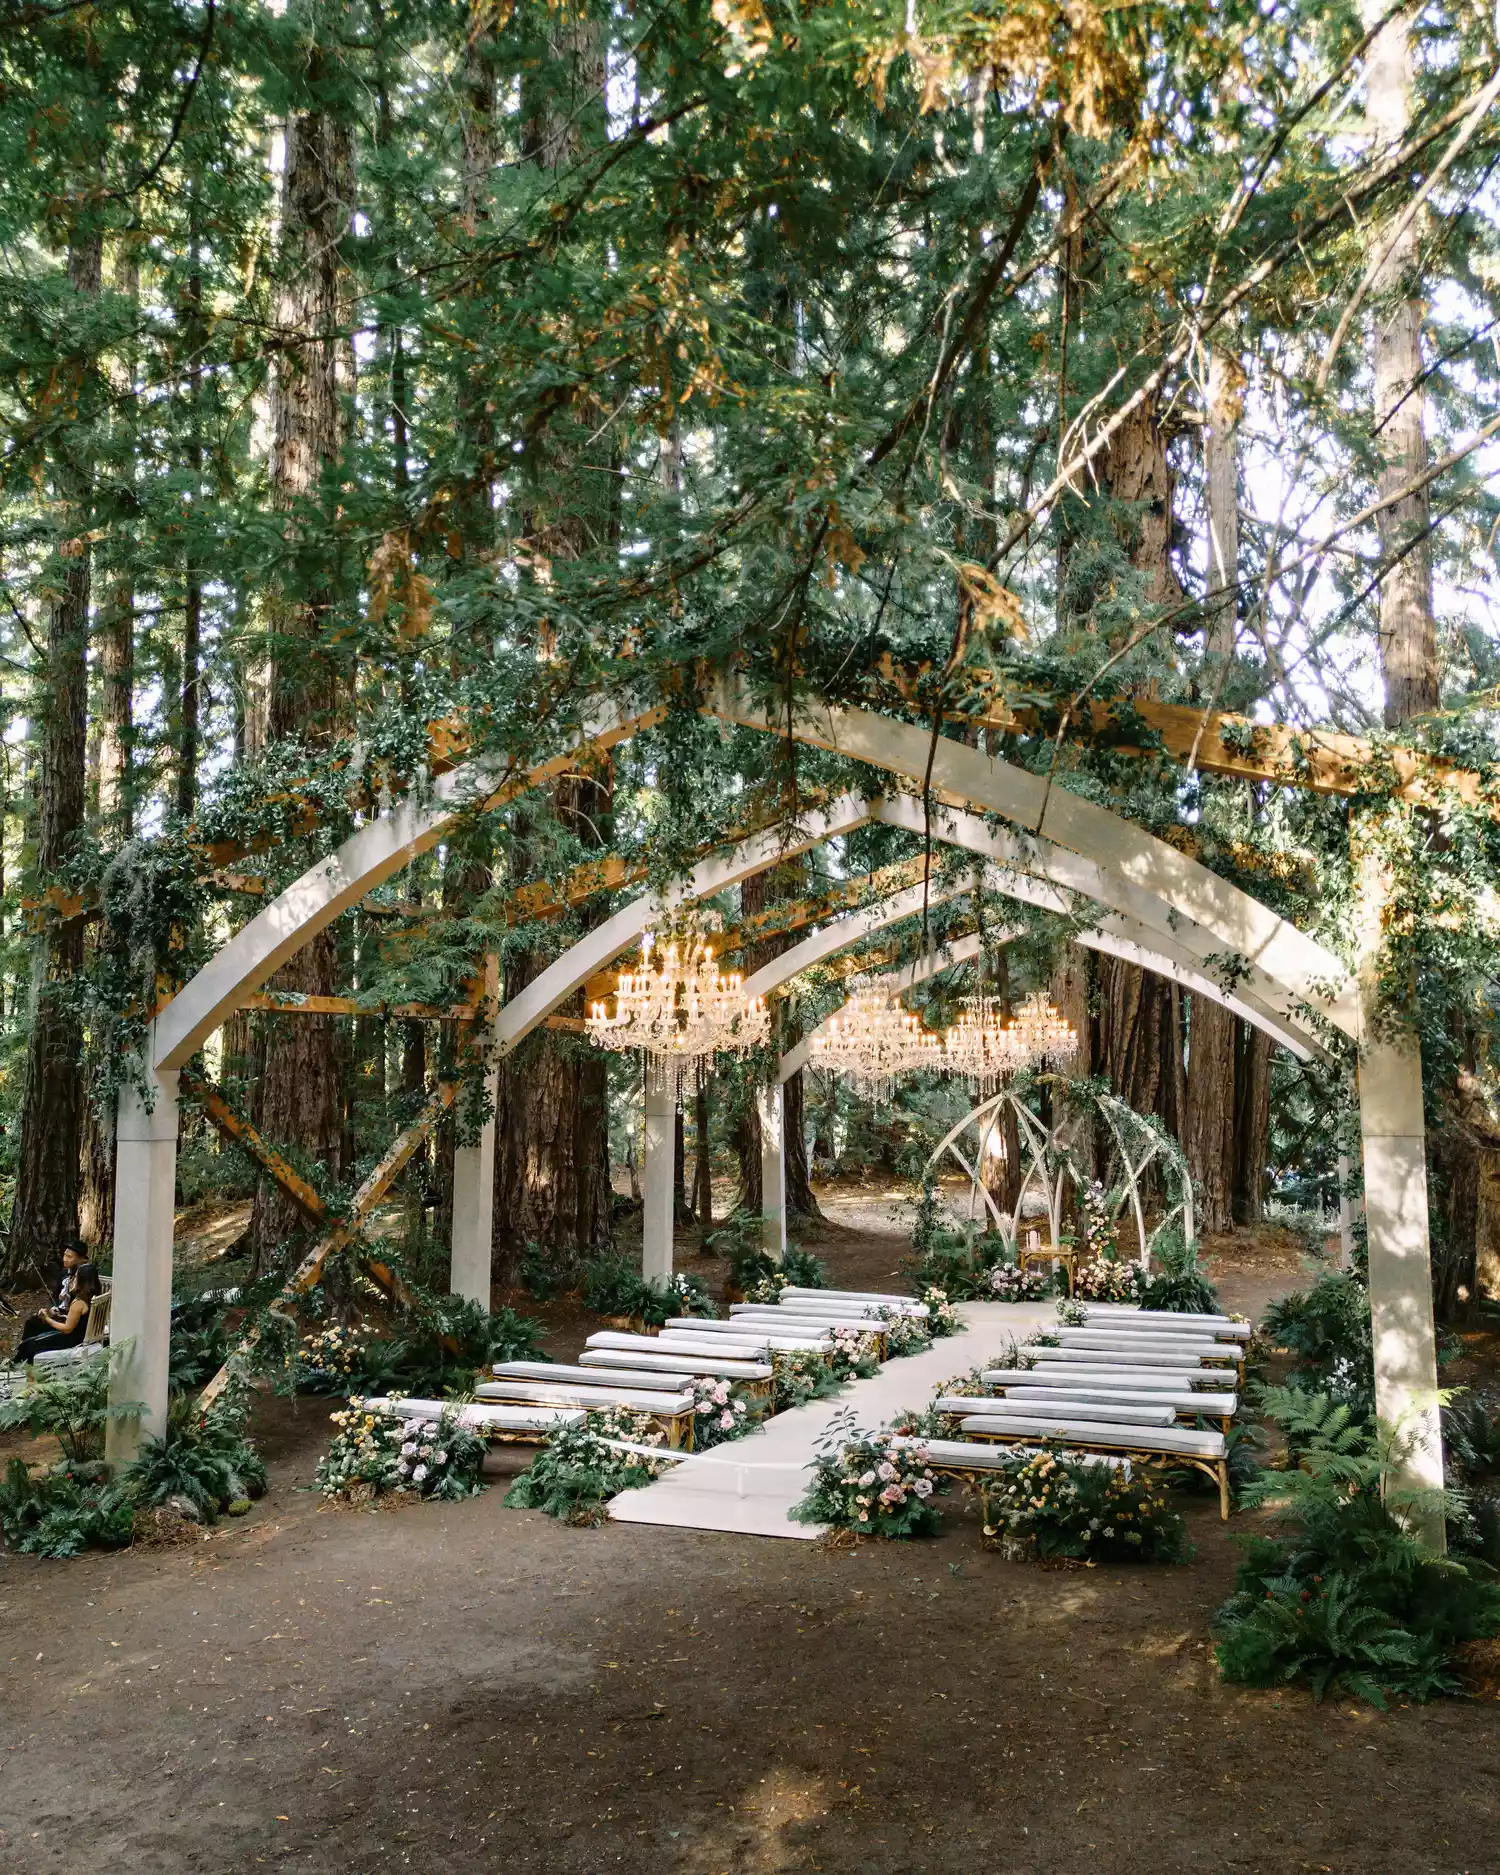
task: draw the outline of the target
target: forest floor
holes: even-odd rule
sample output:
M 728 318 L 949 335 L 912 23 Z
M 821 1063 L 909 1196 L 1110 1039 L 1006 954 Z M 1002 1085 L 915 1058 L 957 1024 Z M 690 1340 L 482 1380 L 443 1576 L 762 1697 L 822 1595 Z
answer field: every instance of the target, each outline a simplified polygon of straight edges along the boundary
M 250 1516 L 172 1546 L 51 1564 L 0 1554 L 0 1644 L 6 1717 L 0 1785 L 0 1869 L 22 1871 L 224 1871 L 283 1866 L 333 1875 L 494 1870 L 510 1875 L 771 1875 L 777 1871 L 1160 1875 L 1494 1871 L 1500 1830 L 1496 1695 L 1391 1711 L 1222 1686 L 1213 1667 L 1208 1621 L 1230 1588 L 1236 1550 L 1209 1497 L 1182 1497 L 1198 1557 L 1186 1568 L 1038 1569 L 981 1550 L 975 1518 L 956 1509 L 933 1542 L 841 1548 L 639 1526 L 575 1529 L 501 1503 L 518 1452 L 491 1458 L 496 1488 L 466 1503 L 358 1513 L 323 1506 L 312 1487 L 330 1402 L 271 1400 L 257 1415 L 272 1488 Z M 902 1247 L 889 1193 L 856 1185 L 827 1194 L 828 1226 L 805 1237 L 840 1286 L 891 1286 Z M 1216 1242 L 1210 1268 L 1229 1306 L 1251 1310 L 1306 1277 L 1294 1240 L 1272 1230 Z M 1494 1376 L 1498 1337 L 1468 1336 L 1457 1380 Z M 549 1346 L 570 1355 L 592 1322 L 549 1306 Z M 682 1245 L 683 1265 L 714 1269 Z

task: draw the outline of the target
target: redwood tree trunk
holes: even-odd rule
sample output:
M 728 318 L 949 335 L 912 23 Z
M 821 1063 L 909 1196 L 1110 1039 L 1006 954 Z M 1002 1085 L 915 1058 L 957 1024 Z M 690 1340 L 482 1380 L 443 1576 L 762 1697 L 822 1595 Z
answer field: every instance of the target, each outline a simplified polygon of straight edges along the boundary
M 1269 1144 L 1270 1072 L 1271 1037 L 1243 1021 L 1237 1023 L 1235 1082 L 1235 1168 L 1232 1207 L 1235 1222 L 1246 1226 L 1263 1221 Z
M 74 919 L 42 935 L 33 949 L 31 992 L 10 1240 L 6 1262 L 12 1278 L 36 1269 L 49 1281 L 58 1263 L 62 1241 L 77 1230 L 83 1097 L 80 1025 L 64 1001 L 64 986 L 82 965 L 84 926 Z M 70 458 L 57 463 L 55 481 L 64 547 L 45 602 L 43 660 L 33 708 L 39 743 L 36 865 L 40 884 L 50 885 L 73 853 L 84 821 L 86 772 L 86 654 L 91 590 L 90 519 L 94 495 L 89 465 Z M 79 237 L 68 251 L 68 280 L 76 295 L 97 296 L 101 283 L 102 241 L 97 233 Z
M 337 732 L 346 693 L 326 628 L 334 597 L 332 560 L 319 545 L 334 523 L 320 498 L 345 449 L 354 365 L 348 333 L 348 278 L 341 250 L 354 206 L 353 144 L 350 129 L 322 108 L 294 112 L 288 121 L 282 197 L 282 286 L 275 313 L 280 343 L 272 386 L 270 479 L 273 501 L 293 539 L 301 541 L 302 589 L 281 591 L 274 605 L 268 724 L 270 738 L 318 744 Z M 260 1100 L 261 1128 L 272 1141 L 321 1162 L 332 1181 L 342 1174 L 343 1117 L 340 1090 L 345 1049 L 337 1020 L 324 1017 L 269 1018 Z M 269 1180 L 259 1182 L 251 1224 L 252 1264 L 257 1270 L 303 1227 L 301 1213 Z M 272 989 L 331 995 L 339 989 L 338 947 L 332 931 L 324 931 L 275 974 Z M 331 78 L 333 58 L 322 41 L 310 51 L 307 78 L 312 96 Z
M 1199 1232 L 1221 1233 L 1231 1227 L 1236 1145 L 1235 1050 L 1235 1018 L 1230 1010 L 1206 997 L 1194 994 L 1190 999 L 1186 1109 L 1181 1142 L 1186 1153 L 1196 1193 L 1195 1216 Z

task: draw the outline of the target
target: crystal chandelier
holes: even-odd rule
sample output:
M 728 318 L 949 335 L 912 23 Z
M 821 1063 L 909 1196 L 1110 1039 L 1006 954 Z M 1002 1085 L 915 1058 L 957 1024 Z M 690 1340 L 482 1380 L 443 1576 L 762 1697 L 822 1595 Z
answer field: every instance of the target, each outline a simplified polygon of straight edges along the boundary
M 1026 1065 L 1061 1068 L 1073 1058 L 1077 1048 L 1077 1033 L 1044 994 L 1037 991 L 1023 1001 L 1010 1026 L 1016 1040 L 1016 1047 Z
M 967 1080 L 979 1095 L 991 1094 L 1001 1082 L 1025 1067 L 1061 1066 L 1075 1054 L 1077 1034 L 1043 994 L 1037 992 L 1024 1001 L 1013 1019 L 1006 1020 L 1002 1000 L 991 995 L 966 998 L 959 1016 L 946 1035 L 944 1045 L 947 1067 Z
M 1002 1000 L 992 996 L 975 996 L 964 1000 L 958 1017 L 944 1037 L 945 1066 L 966 1080 L 977 1095 L 989 1095 L 1022 1064 L 1017 1038 L 1007 1020 Z
M 871 986 L 856 988 L 842 1009 L 829 1019 L 824 1030 L 811 1037 L 810 1054 L 819 1065 L 847 1076 L 876 1099 L 888 1098 L 895 1076 L 912 1071 L 941 1068 L 944 1056 L 939 1038 L 924 1027 L 917 1016 L 907 1013 L 896 996 Z
M 613 1015 L 603 1001 L 592 1004 L 584 1029 L 594 1044 L 613 1051 L 643 1050 L 651 1083 L 679 1097 L 685 1078 L 700 1082 L 709 1060 L 720 1050 L 746 1053 L 769 1038 L 769 1015 L 763 998 L 746 998 L 740 974 L 720 975 L 708 943 L 692 945 L 686 958 L 675 941 L 657 949 L 658 962 L 653 961 L 650 933 L 642 941 L 640 969 L 619 973 Z

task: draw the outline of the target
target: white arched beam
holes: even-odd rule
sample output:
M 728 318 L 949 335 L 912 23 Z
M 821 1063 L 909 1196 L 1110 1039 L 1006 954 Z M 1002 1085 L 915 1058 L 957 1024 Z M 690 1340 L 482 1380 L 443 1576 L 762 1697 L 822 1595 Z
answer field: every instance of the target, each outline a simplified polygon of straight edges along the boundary
M 1092 883 L 1076 886 L 1098 902 L 1141 918 L 1149 915 L 1147 900 L 1163 901 L 1212 936 L 1220 950 L 1241 957 L 1355 1039 L 1360 1035 L 1360 1007 L 1356 980 L 1341 959 L 1237 887 L 1117 815 L 1068 791 L 1065 787 L 954 740 L 873 712 L 813 705 L 794 720 L 791 733 L 797 739 L 929 786 L 935 795 L 961 810 L 976 808 L 1003 816 L 1025 831 L 1093 864 Z M 706 709 L 724 720 L 785 735 L 786 724 L 760 710 L 736 681 L 722 680 Z M 1147 895 L 1139 904 L 1128 902 L 1135 892 Z
M 1225 957 L 1223 946 L 1213 929 L 1175 909 L 1170 901 L 1045 840 L 1019 837 L 966 811 L 940 808 L 925 816 L 920 802 L 908 795 L 881 800 L 875 814 L 885 823 L 963 847 L 1002 868 L 996 888 L 1008 895 L 1078 914 L 1081 900 L 1107 908 L 1107 915 L 1095 921 L 1099 930 L 1177 960 L 1210 966 L 1201 973 L 1213 982 L 1212 963 Z M 1244 975 L 1235 988 L 1236 999 L 1248 1009 L 1281 1019 L 1272 1032 L 1302 1053 L 1307 1046 L 1322 1052 L 1306 1016 L 1307 998 L 1293 993 L 1257 964 L 1243 960 Z M 1304 1038 L 1300 1046 L 1289 1040 L 1288 1028 L 1300 1030 Z M 1037 896 L 1043 886 L 1064 896 Z

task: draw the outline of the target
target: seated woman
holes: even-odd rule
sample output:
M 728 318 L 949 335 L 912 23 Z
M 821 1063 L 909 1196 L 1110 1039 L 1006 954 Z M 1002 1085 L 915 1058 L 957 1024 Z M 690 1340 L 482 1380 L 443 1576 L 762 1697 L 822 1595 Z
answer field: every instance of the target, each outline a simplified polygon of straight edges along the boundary
M 82 1262 L 74 1270 L 68 1287 L 65 1304 L 30 1318 L 24 1328 L 22 1338 L 13 1358 L 17 1366 L 31 1362 L 38 1353 L 76 1346 L 83 1341 L 93 1300 L 100 1293 L 101 1283 L 96 1267 L 90 1262 Z

